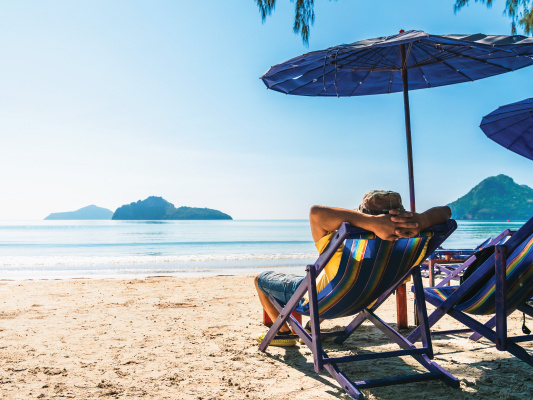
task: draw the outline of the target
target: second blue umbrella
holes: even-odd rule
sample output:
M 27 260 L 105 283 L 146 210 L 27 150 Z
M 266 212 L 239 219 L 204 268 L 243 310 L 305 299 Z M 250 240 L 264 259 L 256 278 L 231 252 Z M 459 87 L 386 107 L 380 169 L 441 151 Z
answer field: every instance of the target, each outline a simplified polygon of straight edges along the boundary
M 483 118 L 480 127 L 489 138 L 504 147 L 512 151 L 529 159 L 533 160 L 533 98 L 528 99 L 506 105 L 500 107 Z

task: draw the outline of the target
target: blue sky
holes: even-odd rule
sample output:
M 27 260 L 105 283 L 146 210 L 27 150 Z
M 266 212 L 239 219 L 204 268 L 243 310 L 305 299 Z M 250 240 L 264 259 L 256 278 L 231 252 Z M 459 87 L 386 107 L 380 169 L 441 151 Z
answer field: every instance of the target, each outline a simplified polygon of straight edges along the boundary
M 495 1 L 492 10 L 474 3 L 454 16 L 453 1 L 383 1 L 378 4 L 353 0 L 315 1 L 316 19 L 307 48 L 292 30 L 294 4 L 287 0 L 279 0 L 275 12 L 263 25 L 255 1 L 178 0 L 142 1 L 31 1 L 3 2 L 0 17 L 0 197 L 0 219 L 41 219 L 52 212 L 71 211 L 93 203 L 113 210 L 123 204 L 158 194 L 176 205 L 217 208 L 239 219 L 307 218 L 309 206 L 318 204 L 355 208 L 365 191 L 377 188 L 397 189 L 408 205 L 407 171 L 402 94 L 346 98 L 302 98 L 267 90 L 259 78 L 270 66 L 309 51 L 414 29 L 434 34 L 510 34 L 510 21 L 502 16 L 503 0 Z M 415 176 L 418 210 L 454 201 L 487 176 L 505 173 L 519 183 L 533 186 L 532 163 L 488 140 L 478 127 L 482 117 L 501 105 L 533 96 L 533 69 L 529 68 L 477 82 L 410 92 Z

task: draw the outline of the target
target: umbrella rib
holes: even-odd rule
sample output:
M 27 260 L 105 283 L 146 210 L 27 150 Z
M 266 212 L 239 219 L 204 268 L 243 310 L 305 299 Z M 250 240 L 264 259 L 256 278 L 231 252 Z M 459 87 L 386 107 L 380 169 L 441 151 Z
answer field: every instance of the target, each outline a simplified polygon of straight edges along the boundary
M 371 70 L 366 70 L 368 71 L 366 75 L 364 76 L 353 90 L 348 97 L 351 97 L 356 90 L 363 84 L 366 79 L 373 71 Z M 324 86 L 324 91 L 327 91 L 331 86 L 336 85 L 336 82 L 333 83 L 328 86 Z M 345 71 L 345 74 L 340 77 L 342 78 L 346 75 L 348 75 L 352 72 L 350 71 Z M 338 95 L 337 93 L 337 97 L 339 97 Z
M 322 75 L 324 86 L 324 93 L 329 88 L 334 85 L 336 86 L 336 81 L 338 81 L 337 68 L 335 68 L 327 73 L 323 72 Z M 352 96 L 355 92 L 364 82 L 368 77 L 373 70 L 362 69 L 369 72 L 363 77 L 358 85 L 352 91 L 349 96 Z M 328 73 L 335 73 L 335 81 L 332 85 L 326 86 L 325 78 Z M 308 73 L 322 68 L 324 72 L 327 65 L 326 61 L 330 52 L 328 52 L 324 57 L 325 61 L 323 65 L 307 72 Z M 311 81 L 292 90 L 285 93 L 290 94 L 295 91 L 303 88 L 313 83 L 315 83 Z M 373 53 L 378 55 L 384 59 L 384 56 L 372 50 Z M 272 86 L 273 89 L 276 86 L 284 83 L 286 81 L 273 85 Z M 389 53 L 394 51 L 394 47 L 390 47 Z M 337 97 L 339 97 L 338 92 L 336 88 Z M 353 70 L 360 70 L 355 68 L 350 69 Z M 348 74 L 351 72 L 347 70 L 346 73 Z M 337 52 L 338 54 L 338 50 L 331 50 Z M 397 71 L 393 69 L 392 72 Z
M 527 99 L 527 103 L 523 101 L 517 103 L 513 103 L 513 105 L 517 105 L 519 103 L 523 103 L 521 104 L 525 106 L 523 108 L 519 108 L 512 110 L 508 110 L 508 105 L 504 106 L 500 106 L 500 107 L 484 117 L 485 118 L 489 117 L 490 116 L 494 117 L 498 115 L 503 115 L 512 113 L 517 114 L 526 113 L 531 112 L 533 104 L 533 99 Z M 502 118 L 506 118 L 508 117 L 504 117 Z
M 477 58 L 472 57 L 467 55 L 461 54 L 463 53 L 458 53 L 451 51 L 451 53 L 458 56 L 458 57 L 462 57 L 467 59 L 472 60 L 478 61 L 483 63 L 486 64 L 504 69 L 505 70 L 508 72 L 512 72 L 513 70 L 511 69 L 489 61 Z
M 436 57 L 433 57 L 428 51 L 421 47 L 419 47 L 421 51 L 423 51 L 430 56 L 430 59 L 433 58 L 439 61 L 444 65 L 451 69 L 452 69 L 458 73 L 463 76 L 467 79 L 471 81 L 475 81 L 469 77 L 465 74 L 455 68 L 444 61 L 444 59 L 440 59 Z M 443 52 L 442 49 L 441 52 Z
M 327 65 L 327 60 L 329 52 L 326 52 L 325 56 L 324 57 L 323 73 L 322 74 L 323 80 L 324 90 L 326 89 L 325 78 L 326 72 L 325 72 Z
M 362 78 L 358 85 L 356 87 L 351 93 L 348 97 L 351 97 L 355 91 L 360 86 L 372 71 L 370 69 L 367 74 L 364 78 Z M 324 91 L 327 91 L 327 89 L 336 84 L 334 83 L 328 86 L 324 86 Z M 296 89 L 295 90 L 299 89 L 309 84 L 309 83 L 305 85 L 303 85 L 301 86 Z M 350 73 L 350 71 L 346 71 L 346 75 Z M 339 97 L 338 95 L 337 97 Z M 342 76 L 341 77 L 342 79 Z
M 407 52 L 405 59 L 405 65 L 406 66 L 402 65 L 402 68 L 407 67 L 407 63 L 409 58 L 411 54 L 411 51 L 413 47 L 414 42 L 410 42 L 408 47 Z
M 485 116 L 484 118 L 491 117 L 499 117 L 498 120 L 503 119 L 509 118 L 515 115 L 519 115 L 523 113 L 526 113 L 531 112 L 531 107 L 525 108 L 527 109 L 507 110 L 501 111 L 499 110 L 503 107 L 499 107 L 498 109 Z M 511 115 L 508 114 L 513 114 Z
M 415 64 L 420 71 L 420 72 L 426 83 L 429 88 L 431 88 L 432 87 L 430 83 L 428 81 L 420 65 L 417 65 L 417 61 L 415 56 L 413 53 L 412 57 L 415 62 Z
M 494 117 L 498 116 L 498 118 L 490 121 L 483 122 L 479 125 L 481 126 L 488 125 L 495 123 L 497 121 L 502 121 L 511 118 L 519 116 L 523 114 L 529 114 L 533 113 L 533 111 L 523 110 L 516 110 L 512 111 L 508 111 L 494 115 L 491 115 L 492 113 L 488 115 L 483 118 L 485 120 L 490 116 Z M 507 115 L 507 114 L 511 114 L 512 115 Z
M 337 63 L 338 53 L 338 49 L 335 54 L 335 62 L 334 75 L 334 79 L 335 91 L 338 98 L 339 96 L 337 82 L 337 76 L 338 68 Z M 325 84 L 325 76 L 324 78 L 324 86 Z
M 387 93 L 391 94 L 392 84 L 393 84 L 394 72 L 397 70 L 392 70 L 391 72 L 391 76 Z M 392 47 L 392 45 L 388 53 L 385 55 L 389 56 L 390 53 L 394 51 L 394 49 L 398 49 L 400 48 L 396 46 Z M 410 46 L 409 50 L 409 52 L 411 48 Z M 355 92 L 355 88 L 354 91 L 351 93 Z M 396 65 L 395 62 L 394 65 Z
M 489 135 L 486 136 L 490 138 L 493 136 L 499 133 L 504 130 L 508 129 L 522 122 L 527 120 L 527 119 L 531 118 L 531 115 L 528 115 L 522 119 L 504 127 L 501 129 L 492 133 Z M 493 122 L 489 122 L 485 124 L 481 124 L 480 126 L 490 125 Z M 512 118 L 510 117 L 505 117 L 507 118 L 502 118 L 497 121 L 500 121 L 508 118 Z M 529 114 L 532 114 L 533 112 L 530 111 Z
M 382 61 L 386 61 L 386 65 L 391 65 L 391 60 L 387 58 L 390 52 L 395 50 L 396 46 L 388 46 L 389 50 L 387 54 L 383 55 L 374 48 L 370 47 L 353 52 L 347 52 L 343 58 L 342 54 L 337 60 L 342 61 L 348 60 L 346 61 L 351 62 L 356 59 L 360 64 L 362 60 L 363 61 L 367 62 L 368 59 L 372 59 L 370 54 L 364 58 L 357 55 L 363 53 L 371 53 L 379 57 Z M 393 60 L 391 68 L 383 68 L 386 70 L 392 69 L 393 70 L 402 68 L 396 64 Z M 350 69 L 354 70 L 362 70 L 377 69 L 370 66 L 369 67 L 357 68 L 357 67 Z M 371 63 L 374 65 L 379 64 L 376 62 Z
M 305 71 L 305 75 L 310 73 L 319 71 L 320 69 L 324 69 L 324 65 L 327 65 L 325 60 L 324 64 L 321 64 L 321 65 L 311 69 Z M 279 85 L 281 85 L 285 82 L 289 80 L 290 79 L 285 80 L 277 83 L 269 87 L 271 89 Z M 291 69 L 292 68 L 287 68 L 277 72 L 274 76 L 278 74 L 286 71 Z M 330 52 L 327 52 L 325 56 L 324 57 L 326 61 L 328 56 L 328 53 L 329 55 L 331 51 L 336 51 L 334 50 L 330 50 Z M 302 87 L 307 86 L 310 82 L 308 84 L 302 85 Z M 286 94 L 290 94 L 292 91 L 288 92 Z M 326 74 L 322 73 L 322 76 L 326 75 L 327 73 Z M 340 58 L 341 61 L 344 58 Z M 354 69 L 358 70 L 360 69 L 356 68 Z M 366 68 L 362 70 L 367 70 Z M 362 49 L 365 50 L 369 50 L 367 49 Z
M 472 57 L 460 52 L 456 52 L 450 49 L 446 49 L 445 51 L 444 49 L 440 51 L 444 53 L 449 53 L 455 57 L 464 58 L 471 60 L 476 61 L 487 64 L 493 66 L 501 68 L 509 72 L 513 71 L 512 69 L 490 62 L 489 61 L 478 58 Z M 434 59 L 429 52 L 420 46 L 419 48 L 424 51 L 431 56 L 429 57 Z M 466 77 L 471 80 L 471 79 L 466 76 L 456 69 L 450 66 L 450 67 L 454 69 Z M 499 49 L 495 49 L 491 54 L 495 52 L 500 51 Z M 438 61 L 440 61 L 444 63 L 443 59 Z M 456 47 L 458 46 L 453 46 Z M 474 47 L 476 46 L 471 46 Z
M 385 61 L 388 59 L 372 48 L 365 48 L 361 49 L 351 52 L 341 52 L 335 48 L 329 52 L 337 51 L 337 59 L 340 63 L 347 60 L 348 63 L 354 61 L 351 59 L 357 60 L 359 63 L 364 62 L 368 62 L 367 60 L 372 57 L 369 53 L 375 54 Z M 364 67 L 365 70 L 372 67 Z M 375 62 L 372 64 L 376 64 Z M 363 56 L 360 55 L 365 55 Z M 340 52 L 340 56 L 339 53 Z
M 297 87 L 290 91 L 286 92 L 286 94 L 291 94 L 295 91 L 305 87 L 315 82 L 311 81 L 303 85 Z M 282 83 L 284 82 L 279 82 Z M 276 85 L 272 86 L 273 87 Z M 324 91 L 326 90 L 325 88 Z M 312 95 L 315 96 L 317 95 Z
M 325 75 L 328 73 L 325 73 L 325 69 L 327 65 L 325 61 L 323 66 L 314 68 L 313 69 L 306 72 L 307 73 L 323 68 L 323 73 L 322 75 L 325 80 Z M 293 90 L 286 92 L 286 94 L 290 94 L 295 91 L 307 86 L 308 85 L 314 83 L 312 79 L 311 81 L 305 84 L 295 88 Z M 276 86 L 284 84 L 289 79 L 282 81 L 275 84 L 270 87 L 271 89 L 276 87 Z M 329 53 L 328 51 L 324 57 L 326 61 Z M 324 91 L 326 91 L 326 88 L 324 84 Z
M 513 145 L 523 136 L 517 136 L 512 142 L 512 143 L 506 148 L 510 150 Z
M 326 92 L 330 87 L 335 85 L 336 87 L 336 82 L 333 83 L 328 86 L 326 85 L 325 78 L 328 73 L 335 73 L 335 79 L 338 80 L 337 70 L 332 70 L 322 76 L 323 77 L 324 85 L 323 91 Z M 370 70 L 366 70 L 368 71 L 366 75 L 362 78 L 360 82 L 348 97 L 352 96 L 353 94 L 361 84 L 362 84 L 372 71 Z M 315 82 L 311 81 L 307 83 L 293 89 L 293 90 L 286 92 L 286 94 L 292 94 L 294 91 L 299 90 Z M 341 76 L 341 78 L 345 75 L 349 74 L 351 71 L 346 70 L 344 75 Z M 284 83 L 285 82 L 281 82 L 277 84 L 272 86 L 273 87 L 280 84 Z M 337 91 L 337 97 L 340 97 Z M 315 95 L 312 96 L 316 96 L 316 93 Z
M 350 96 L 351 98 L 355 92 L 364 82 L 371 73 L 373 71 L 368 71 L 368 72 L 354 89 L 351 91 Z
M 294 64 L 292 61 L 296 62 L 295 59 L 300 59 L 304 56 L 310 57 L 323 52 L 326 50 L 320 51 L 321 50 L 317 51 L 316 51 L 308 53 L 302 56 L 294 57 L 294 58 L 275 65 L 270 68 L 271 69 L 276 67 L 280 67 L 280 69 L 282 65 L 286 65 L 287 66 L 283 68 L 276 72 L 276 74 L 282 73 L 290 70 L 294 68 Z M 268 70 L 261 78 L 268 74 Z
M 331 56 L 329 56 L 330 52 L 330 51 L 326 52 L 325 56 L 324 57 L 324 62 L 322 76 L 324 91 L 327 91 L 326 86 L 326 68 L 328 64 L 327 61 L 329 57 L 333 57 L 333 53 L 335 53 L 334 67 L 333 69 L 334 75 L 335 73 L 334 79 L 334 83 L 337 96 L 338 98 L 338 91 L 336 83 L 337 77 L 337 65 L 338 49 L 334 49 L 336 50 L 331 50 Z M 308 84 L 304 85 L 305 86 Z
M 305 71 L 304 73 L 306 74 L 317 71 L 324 68 L 322 63 L 320 65 L 311 69 Z M 294 66 L 290 67 L 288 67 L 278 71 L 274 74 L 271 76 L 275 76 L 281 73 L 294 69 Z M 271 86 L 270 88 L 274 87 L 281 84 L 290 79 L 286 79 L 285 81 L 279 82 Z M 327 59 L 327 55 L 332 51 L 334 51 L 334 49 L 329 51 L 328 51 L 324 57 L 325 58 Z M 268 70 L 261 78 L 263 79 L 268 73 Z M 273 67 L 272 68 L 276 67 L 276 66 L 284 64 L 284 62 Z M 314 66 L 314 63 L 310 64 Z M 317 52 L 312 52 L 315 53 L 319 53 Z M 313 53 L 308 53 L 311 54 Z
M 298 90 L 310 84 L 314 83 L 312 79 L 311 81 L 307 83 L 297 87 L 290 91 L 284 92 L 286 94 L 290 94 L 296 90 Z M 271 86 L 270 89 L 275 88 L 276 86 L 284 84 L 287 81 L 283 81 Z
M 391 61 L 372 48 L 369 48 L 370 51 L 378 56 L 383 60 L 386 61 Z M 398 66 L 393 60 L 392 62 L 393 66 L 397 68 L 397 69 L 401 69 L 401 66 Z M 391 52 L 395 46 L 390 46 L 390 49 L 388 53 L 387 54 Z
M 286 92 L 283 93 L 290 94 L 294 91 L 306 86 L 310 84 L 310 83 L 314 83 L 312 80 L 304 85 L 302 85 L 293 89 L 293 90 Z M 287 81 L 283 81 L 276 84 L 270 86 L 269 89 L 274 89 L 276 86 L 284 84 Z
M 292 94 L 294 91 L 299 90 L 313 83 L 315 83 L 314 80 L 311 80 L 311 81 L 307 83 L 297 87 L 290 91 L 286 92 L 286 94 Z M 278 85 L 282 84 L 287 81 L 282 81 L 284 82 L 279 82 L 278 84 L 272 85 L 272 88 Z M 335 71 L 332 70 L 327 73 L 323 75 L 324 81 L 325 79 L 325 75 L 326 75 Z M 324 87 L 323 91 L 327 91 L 327 87 L 331 87 L 331 85 L 329 86 L 324 85 Z M 315 95 L 312 96 L 316 96 L 316 93 Z

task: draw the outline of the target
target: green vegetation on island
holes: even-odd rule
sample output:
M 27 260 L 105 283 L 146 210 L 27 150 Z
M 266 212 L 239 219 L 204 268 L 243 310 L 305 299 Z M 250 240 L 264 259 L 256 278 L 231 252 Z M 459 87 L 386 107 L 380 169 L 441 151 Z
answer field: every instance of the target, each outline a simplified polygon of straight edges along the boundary
M 533 216 L 533 189 L 525 185 L 520 185 L 514 182 L 512 178 L 502 174 L 487 178 L 478 184 L 465 195 L 448 205 L 451 209 L 453 218 L 461 220 L 527 220 Z
M 47 220 L 107 220 L 111 219 L 113 215 L 112 211 L 104 208 L 93 205 L 89 205 L 91 206 L 84 207 L 75 211 L 67 212 L 52 213 L 44 219 Z
M 161 197 L 151 196 L 146 199 L 135 202 L 119 207 L 112 216 L 112 220 L 232 220 L 232 217 L 220 211 L 207 208 L 181 207 L 177 208 L 171 203 Z

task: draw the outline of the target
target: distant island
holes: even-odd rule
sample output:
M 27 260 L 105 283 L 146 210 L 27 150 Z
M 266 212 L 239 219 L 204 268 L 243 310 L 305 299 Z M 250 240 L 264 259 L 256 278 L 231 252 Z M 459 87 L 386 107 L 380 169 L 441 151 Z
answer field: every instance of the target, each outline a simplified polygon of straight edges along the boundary
M 112 220 L 232 220 L 232 217 L 220 211 L 207 208 L 181 207 L 177 208 L 171 203 L 161 197 L 151 196 L 144 200 L 135 202 L 119 207 L 112 216 Z
M 514 180 L 508 176 L 501 174 L 500 175 L 487 178 L 478 184 L 465 195 L 452 203 L 448 204 L 452 211 L 452 217 L 461 220 L 527 220 L 533 216 L 533 189 L 525 185 L 520 185 L 514 182 Z
M 44 219 L 47 220 L 107 220 L 111 219 L 113 215 L 112 211 L 104 208 L 93 205 L 89 205 L 75 211 L 67 212 L 52 213 Z

